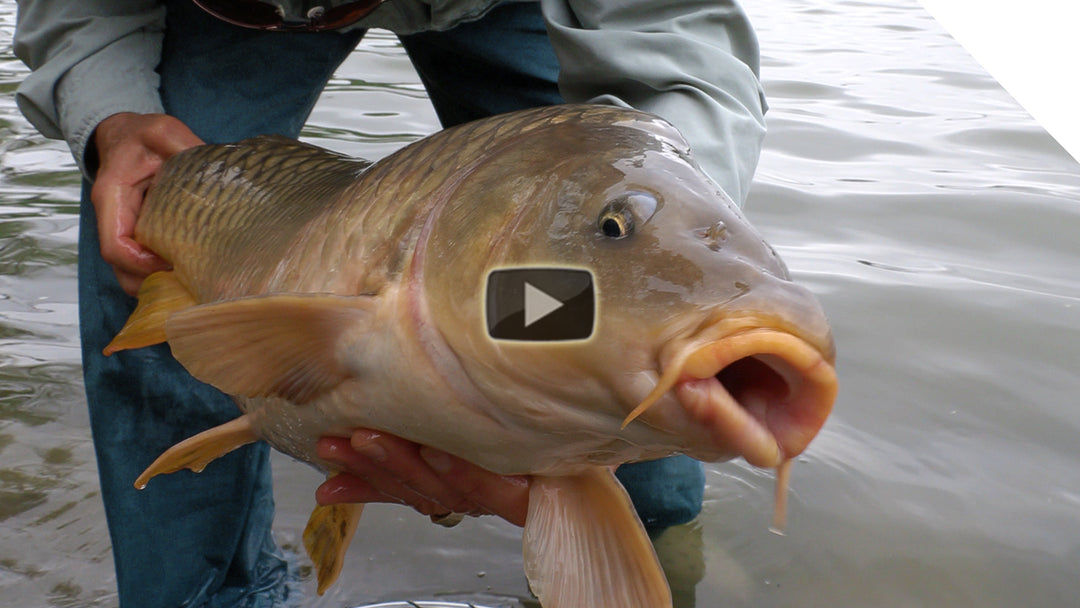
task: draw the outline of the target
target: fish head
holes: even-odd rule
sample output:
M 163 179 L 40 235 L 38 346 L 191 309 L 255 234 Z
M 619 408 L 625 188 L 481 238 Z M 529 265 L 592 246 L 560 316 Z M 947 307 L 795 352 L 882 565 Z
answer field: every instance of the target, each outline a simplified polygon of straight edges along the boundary
M 785 265 L 729 198 L 692 160 L 687 142 L 669 123 L 649 114 L 616 108 L 584 107 L 573 110 L 546 110 L 519 117 L 525 126 L 501 125 L 501 137 L 472 152 L 478 159 L 457 177 L 423 244 L 423 286 L 431 320 L 471 383 L 492 402 L 508 408 L 507 423 L 534 422 L 556 434 L 603 436 L 651 456 L 682 452 L 707 462 L 741 456 L 757 466 L 774 466 L 801 453 L 824 424 L 836 393 L 833 340 L 822 307 L 808 290 L 792 282 Z M 592 277 L 595 307 L 592 333 L 581 339 L 543 341 L 495 339 L 485 321 L 485 289 L 493 270 L 559 268 L 587 271 Z M 589 457 L 601 462 L 603 449 Z

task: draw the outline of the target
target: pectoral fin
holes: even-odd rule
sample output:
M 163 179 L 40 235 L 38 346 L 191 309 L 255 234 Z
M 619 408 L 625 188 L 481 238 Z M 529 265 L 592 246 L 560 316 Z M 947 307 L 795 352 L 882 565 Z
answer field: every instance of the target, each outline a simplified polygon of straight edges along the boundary
M 300 404 L 310 401 L 333 388 L 352 375 L 342 361 L 343 338 L 368 330 L 373 316 L 373 298 L 364 296 L 302 295 L 291 294 L 254 297 L 198 306 L 171 316 L 164 327 L 174 357 L 197 378 L 229 394 L 247 397 L 279 396 Z
M 160 474 L 167 474 L 186 468 L 199 473 L 212 461 L 244 445 L 258 440 L 247 414 L 226 423 L 202 432 L 175 445 L 158 457 L 136 480 L 135 487 L 143 490 L 150 479 Z
M 651 543 L 624 489 L 609 469 L 598 467 L 579 475 L 566 477 L 536 477 L 531 484 L 529 509 L 524 534 L 525 569 L 531 588 L 545 608 L 671 608 L 671 593 Z
M 192 295 L 176 278 L 172 271 L 163 271 L 152 274 L 144 280 L 139 289 L 137 307 L 118 334 L 104 349 L 104 354 L 108 356 L 118 351 L 139 348 L 166 341 L 165 322 L 168 317 L 177 312 L 193 307 L 196 303 Z
M 313 511 L 303 533 L 303 544 L 316 569 L 317 591 L 320 596 L 333 584 L 341 571 L 346 551 L 356 528 L 363 509 L 363 503 L 346 503 L 333 505 L 317 506 Z

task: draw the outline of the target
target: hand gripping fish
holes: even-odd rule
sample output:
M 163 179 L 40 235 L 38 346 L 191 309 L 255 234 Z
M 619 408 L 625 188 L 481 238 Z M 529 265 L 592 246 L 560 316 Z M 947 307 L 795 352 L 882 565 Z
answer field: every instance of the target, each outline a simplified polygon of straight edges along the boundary
M 348 437 L 356 427 L 377 429 L 446 451 L 499 474 L 533 474 L 524 539 L 525 569 L 531 587 L 545 608 L 661 608 L 671 606 L 670 592 L 647 535 L 610 466 L 682 453 L 706 462 L 741 457 L 759 467 L 781 467 L 803 451 L 825 422 L 835 397 L 834 346 L 822 308 L 808 291 L 792 283 L 783 262 L 691 159 L 687 143 L 671 125 L 652 115 L 606 106 L 566 105 L 510 113 L 435 133 L 373 164 L 275 136 L 194 148 L 170 158 L 149 190 L 134 237 L 171 263 L 172 269 L 149 276 L 140 289 L 137 308 L 105 354 L 165 342 L 192 375 L 235 397 L 241 417 L 175 445 L 150 466 L 135 484 L 185 467 L 197 471 L 222 454 L 259 439 L 332 475 L 334 469 L 315 455 L 319 436 Z M 486 285 L 492 271 L 519 268 L 574 268 L 592 274 L 595 322 L 587 338 L 544 341 L 492 339 L 486 319 Z M 358 505 L 316 507 L 304 536 L 322 592 L 335 580 L 361 511 Z

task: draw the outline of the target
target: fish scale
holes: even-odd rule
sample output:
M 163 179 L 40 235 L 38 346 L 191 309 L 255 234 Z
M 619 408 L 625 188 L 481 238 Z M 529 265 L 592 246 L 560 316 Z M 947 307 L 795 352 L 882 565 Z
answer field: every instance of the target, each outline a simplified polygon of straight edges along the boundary
M 136 227 L 136 238 L 173 264 L 200 301 L 215 301 L 266 285 L 273 271 L 258 262 L 264 258 L 283 255 L 290 245 L 290 238 L 304 225 L 324 212 L 369 164 L 281 138 L 270 136 L 256 139 L 245 146 L 205 146 L 185 151 L 178 162 L 166 164 L 147 198 Z M 213 281 L 200 281 L 195 277 L 213 277 Z M 244 204 L 227 204 L 235 200 Z

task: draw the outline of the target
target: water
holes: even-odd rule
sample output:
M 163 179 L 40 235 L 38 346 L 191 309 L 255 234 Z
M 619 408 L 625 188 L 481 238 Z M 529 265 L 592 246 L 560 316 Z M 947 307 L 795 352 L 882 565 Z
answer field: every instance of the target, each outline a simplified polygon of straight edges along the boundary
M 681 607 L 746 606 L 1060 606 L 1076 604 L 1080 566 L 1080 374 L 1080 167 L 912 0 L 888 2 L 766 0 L 747 4 L 762 41 L 770 133 L 746 210 L 787 261 L 795 276 L 818 293 L 834 324 L 842 386 L 834 416 L 794 470 L 787 535 L 770 535 L 771 475 L 738 462 L 709 466 L 706 510 L 699 521 L 658 539 Z M 115 606 L 114 580 L 80 383 L 74 280 L 78 178 L 64 144 L 43 140 L 17 114 L 11 93 L 26 71 L 9 53 L 14 7 L 0 4 L 0 597 L 12 606 Z M 422 598 L 467 599 L 494 606 L 527 607 L 518 531 L 488 517 L 445 530 L 400 507 L 372 507 L 366 512 L 340 583 L 316 600 L 309 580 L 310 605 L 326 607 Z M 389 35 L 371 37 L 341 70 L 314 114 L 304 138 L 352 154 L 376 159 L 437 127 L 412 69 Z M 319 476 L 277 456 L 278 534 L 283 544 L 296 545 Z

